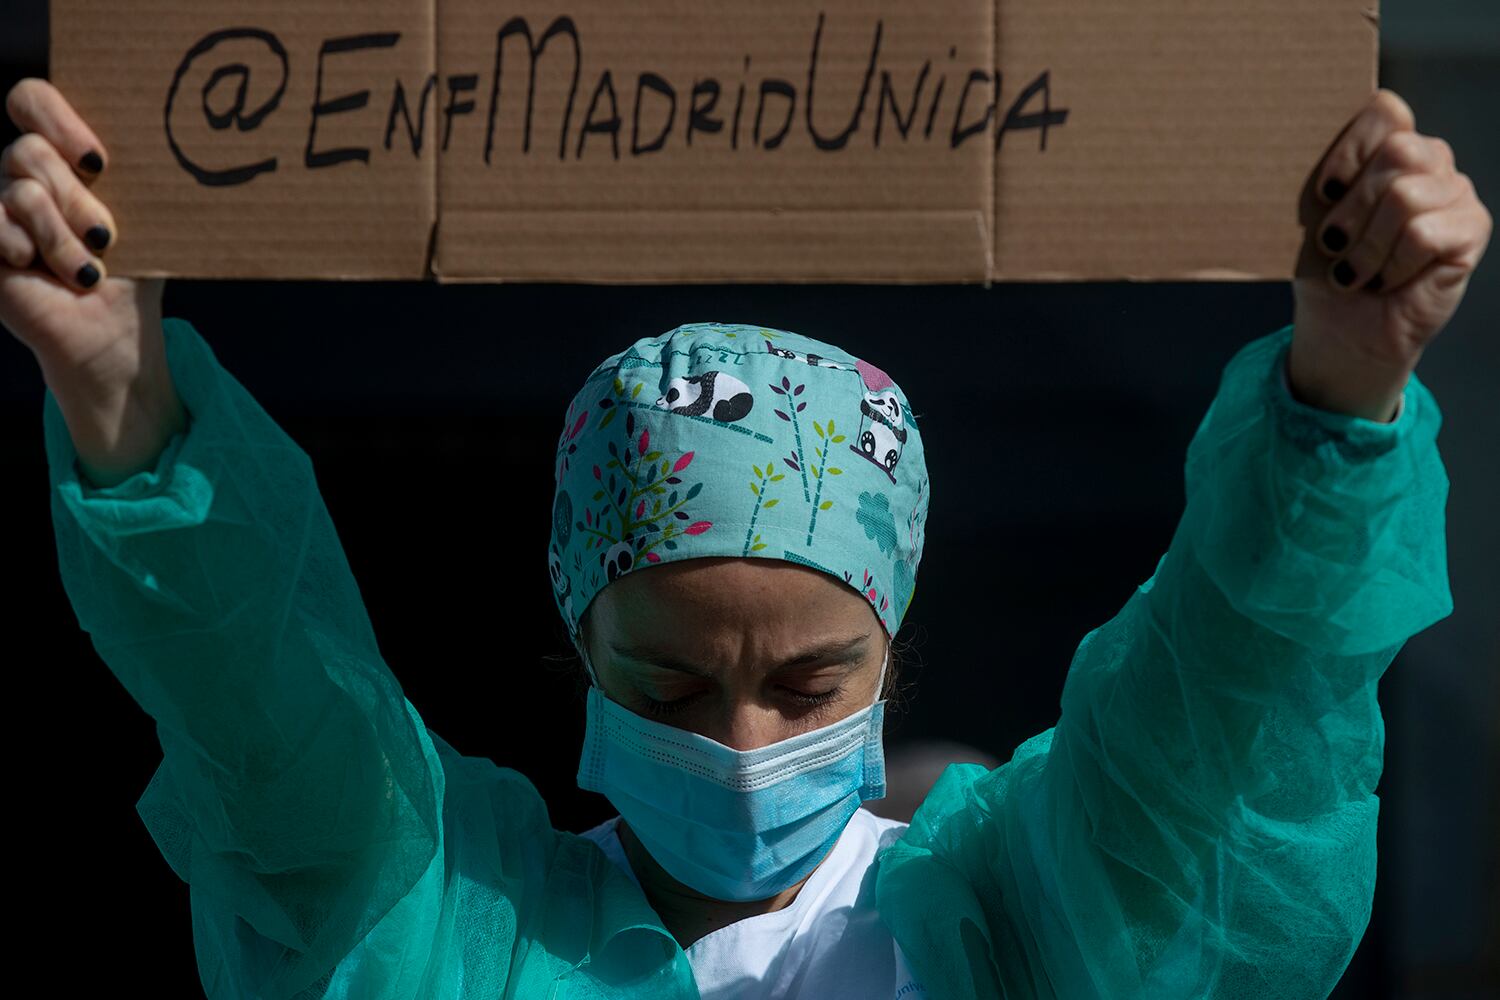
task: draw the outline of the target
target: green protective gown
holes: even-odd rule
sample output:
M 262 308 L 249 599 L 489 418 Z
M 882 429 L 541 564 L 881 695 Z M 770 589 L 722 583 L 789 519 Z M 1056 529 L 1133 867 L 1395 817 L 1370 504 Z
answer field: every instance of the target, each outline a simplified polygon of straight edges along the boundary
M 1065 682 L 1059 720 L 992 772 L 972 763 L 949 766 L 904 835 L 878 859 L 877 898 L 881 914 L 932 998 L 1325 998 L 1347 965 L 1371 914 L 1383 733 L 1376 682 L 1408 637 L 1450 613 L 1443 514 L 1449 483 L 1435 443 L 1442 416 L 1430 391 L 1413 375 L 1398 419 L 1389 425 L 1312 408 L 1290 397 L 1281 369 L 1291 327 L 1249 342 L 1232 359 L 1186 454 L 1186 508 L 1167 552 L 1117 615 L 1082 639 Z M 204 991 L 217 998 L 696 998 L 689 962 L 635 885 L 590 841 L 552 827 L 544 801 L 521 773 L 460 754 L 427 729 L 385 662 L 305 452 L 273 421 L 185 320 L 165 320 L 167 359 L 190 419 L 152 468 L 104 490 L 84 482 L 55 396 L 44 396 L 44 430 L 62 585 L 102 660 L 155 722 L 164 757 L 136 808 L 169 865 L 190 886 L 194 941 Z

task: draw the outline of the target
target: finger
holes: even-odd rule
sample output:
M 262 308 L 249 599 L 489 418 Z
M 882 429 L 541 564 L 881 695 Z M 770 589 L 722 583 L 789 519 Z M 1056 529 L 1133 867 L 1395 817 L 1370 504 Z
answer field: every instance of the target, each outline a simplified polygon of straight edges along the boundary
M 1391 276 L 1381 276 L 1386 264 L 1409 221 L 1423 214 L 1450 206 L 1473 195 L 1472 184 L 1466 176 L 1458 174 L 1404 174 L 1393 182 L 1373 213 L 1361 237 L 1333 267 L 1336 282 L 1352 287 L 1374 282 L 1376 292 Z
M 1476 211 L 1473 202 L 1466 199 L 1456 204 L 1411 218 L 1403 228 L 1388 259 L 1381 268 L 1382 287 L 1391 291 L 1399 289 L 1435 265 L 1451 265 L 1472 271 L 1477 265 L 1487 239 L 1487 227 L 1481 213 Z
M 8 213 L 0 205 L 0 261 L 14 268 L 25 268 L 31 263 L 37 252 L 34 243 L 24 228 L 9 217 Z
M 97 286 L 105 272 L 103 262 L 89 252 L 78 237 L 72 232 L 44 185 L 33 177 L 5 178 L 0 193 L 0 202 L 9 216 L 26 230 L 49 269 L 66 283 L 78 290 L 86 290 Z
M 25 133 L 0 152 L 0 175 L 11 177 L 31 177 L 43 183 L 74 233 L 80 236 L 94 251 L 102 251 L 109 245 L 115 232 L 115 222 L 110 212 L 67 165 L 55 147 L 39 133 Z
M 1374 213 L 1398 178 L 1415 173 L 1455 175 L 1453 151 L 1448 143 L 1440 138 L 1423 136 L 1413 131 L 1390 132 L 1379 149 L 1356 178 L 1350 190 L 1328 211 L 1317 240 L 1318 248 L 1328 256 L 1338 256 L 1359 240 L 1372 221 Z M 1427 204 L 1422 211 L 1441 206 Z
M 1314 188 L 1319 198 L 1327 205 L 1339 201 L 1348 190 L 1365 165 L 1392 132 L 1414 130 L 1415 124 L 1414 115 L 1407 103 L 1390 90 L 1379 90 L 1362 111 L 1356 115 L 1332 146 L 1317 170 Z
M 107 155 L 104 145 L 53 84 L 41 78 L 29 77 L 18 81 L 7 94 L 6 111 L 19 131 L 39 133 L 55 147 L 67 162 L 82 172 L 83 177 L 90 180 L 105 168 Z

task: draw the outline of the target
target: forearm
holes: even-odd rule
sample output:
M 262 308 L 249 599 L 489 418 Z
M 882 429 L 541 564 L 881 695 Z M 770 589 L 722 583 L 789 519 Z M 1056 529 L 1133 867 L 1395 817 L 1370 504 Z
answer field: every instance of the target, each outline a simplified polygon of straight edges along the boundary
M 324 970 L 424 871 L 433 856 L 441 795 L 424 729 L 384 661 L 307 456 L 216 361 L 194 330 L 183 323 L 168 350 L 189 421 L 153 467 L 106 489 L 81 483 L 59 400 L 49 392 L 44 417 L 60 575 L 80 624 L 115 677 L 155 722 L 165 759 L 138 807 L 164 855 L 183 879 L 232 906 L 262 934 L 304 954 L 305 961 Z
M 171 437 L 186 427 L 187 415 L 175 385 L 167 362 L 159 315 L 146 315 L 144 328 L 118 339 L 112 347 L 112 357 L 88 365 L 38 358 L 46 385 L 55 398 L 67 426 L 80 468 L 90 486 L 109 488 L 137 473 L 154 467 Z
M 1150 996 L 1221 996 L 1252 987 L 1276 996 L 1325 996 L 1343 970 L 1367 922 L 1373 890 L 1376 800 L 1384 744 L 1376 684 L 1407 638 L 1450 612 L 1442 509 L 1448 484 L 1433 441 L 1440 418 L 1430 393 L 1413 381 L 1399 423 L 1383 424 L 1311 409 L 1285 397 L 1267 337 L 1237 359 L 1188 451 L 1186 508 L 1165 557 L 1117 617 L 1084 639 L 1070 669 L 1044 786 L 1050 827 L 1041 856 L 1063 861 L 1052 892 L 1077 920 L 1077 939 L 1089 942 L 1088 908 L 1104 886 L 1127 920 L 1128 940 L 1093 939 L 1101 967 L 1138 970 Z M 1145 984 L 1172 967 L 1186 972 L 1178 990 Z M 1109 995 L 1134 996 L 1131 988 L 1110 982 Z

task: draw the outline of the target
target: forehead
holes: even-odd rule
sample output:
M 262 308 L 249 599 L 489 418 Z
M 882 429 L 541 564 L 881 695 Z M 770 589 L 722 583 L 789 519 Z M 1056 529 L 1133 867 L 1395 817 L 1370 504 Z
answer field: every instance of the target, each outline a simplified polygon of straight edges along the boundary
M 603 588 L 590 607 L 590 618 L 596 627 L 616 634 L 691 632 L 703 633 L 723 630 L 805 628 L 810 622 L 868 624 L 874 613 L 862 595 L 823 572 L 778 559 L 702 557 L 643 567 L 623 576 Z

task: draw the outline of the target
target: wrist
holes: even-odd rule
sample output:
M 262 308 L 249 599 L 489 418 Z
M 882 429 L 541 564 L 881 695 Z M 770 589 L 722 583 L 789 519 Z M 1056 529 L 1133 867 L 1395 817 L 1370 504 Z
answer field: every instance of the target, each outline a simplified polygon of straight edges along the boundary
M 44 370 L 45 379 L 58 404 L 76 452 L 79 469 L 88 486 L 108 488 L 141 471 L 152 469 L 173 435 L 187 426 L 187 413 L 174 384 L 163 351 L 159 349 L 149 350 L 129 368 L 115 368 L 121 375 L 102 379 L 74 368 L 58 372 Z
M 1306 338 L 1298 338 L 1294 332 L 1285 362 L 1289 392 L 1298 402 L 1325 411 L 1359 417 L 1379 423 L 1390 423 L 1395 419 L 1404 392 L 1416 363 L 1388 364 L 1374 359 L 1358 357 Z

